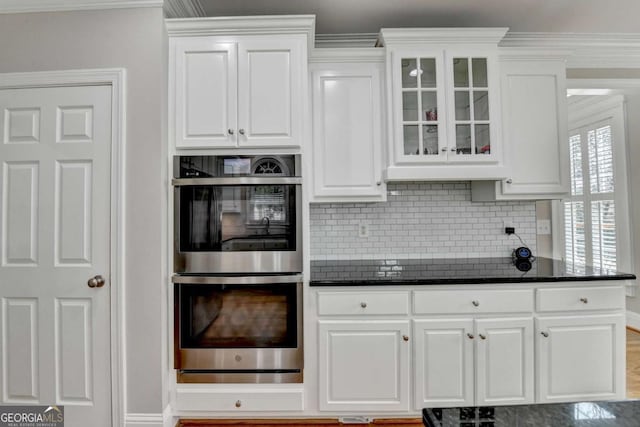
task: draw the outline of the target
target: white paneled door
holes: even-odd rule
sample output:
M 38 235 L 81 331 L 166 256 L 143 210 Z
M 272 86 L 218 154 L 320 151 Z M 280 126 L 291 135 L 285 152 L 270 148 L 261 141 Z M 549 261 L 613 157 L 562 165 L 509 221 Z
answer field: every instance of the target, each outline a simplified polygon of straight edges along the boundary
M 110 164 L 111 142 L 111 88 L 107 86 L 86 86 L 0 90 L 0 215 L 0 336 L 0 404 L 21 404 L 64 405 L 66 426 L 111 426 L 110 339 Z

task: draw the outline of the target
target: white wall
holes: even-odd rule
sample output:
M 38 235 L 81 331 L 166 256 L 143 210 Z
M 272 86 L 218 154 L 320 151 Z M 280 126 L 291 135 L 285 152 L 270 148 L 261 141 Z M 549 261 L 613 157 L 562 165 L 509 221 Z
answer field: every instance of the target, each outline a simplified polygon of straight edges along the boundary
M 634 254 L 632 262 L 632 271 L 627 271 L 640 277 L 640 145 L 640 101 L 640 88 L 619 90 L 624 95 L 626 103 L 626 123 L 627 133 L 626 137 L 628 153 L 628 167 L 630 216 L 632 235 L 632 242 Z M 637 82 L 640 78 L 640 69 L 569 69 L 566 76 L 571 79 L 632 79 Z M 640 314 L 640 290 L 636 290 L 636 296 L 627 298 L 627 309 Z M 640 279 L 635 281 L 640 284 Z
M 163 247 L 162 234 L 162 212 L 165 212 L 162 167 L 166 157 L 163 151 L 163 131 L 166 100 L 166 61 L 163 50 L 165 37 L 162 8 L 145 8 L 102 11 L 15 14 L 0 15 L 0 72 L 14 72 L 94 68 L 127 68 L 127 96 L 126 198 L 126 256 L 125 274 L 127 371 L 128 377 L 126 410 L 130 413 L 161 413 L 163 408 L 162 387 L 162 368 L 161 305 L 164 280 L 161 264 Z
M 634 268 L 633 273 L 640 277 L 640 119 L 640 93 L 626 96 L 627 102 L 627 138 L 629 153 L 629 166 L 628 170 L 629 174 L 630 201 L 632 236 L 632 241 L 634 245 L 634 258 L 632 262 Z M 640 313 L 640 292 L 637 291 L 635 297 L 631 298 L 627 298 L 627 308 L 633 312 Z M 637 279 L 636 283 L 640 283 Z

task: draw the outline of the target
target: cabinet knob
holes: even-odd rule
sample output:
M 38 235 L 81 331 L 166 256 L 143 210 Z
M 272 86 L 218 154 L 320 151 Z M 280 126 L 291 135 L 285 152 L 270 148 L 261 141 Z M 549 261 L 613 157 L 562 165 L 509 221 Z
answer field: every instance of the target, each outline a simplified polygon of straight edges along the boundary
M 588 302 L 588 300 L 585 296 L 585 298 L 580 298 L 580 301 L 585 304 L 589 303 Z
M 479 334 L 479 337 L 483 340 L 487 339 L 486 338 L 486 336 L 482 334 Z
M 365 302 L 361 302 L 360 305 L 362 308 L 366 308 L 367 307 L 367 303 Z
M 475 307 L 478 307 L 480 305 L 479 301 L 475 300 L 473 300 L 472 303 Z
M 245 130 L 243 129 L 239 129 L 239 131 L 238 131 L 241 135 L 245 135 Z
M 235 403 L 235 407 L 238 408 L 240 408 L 242 406 L 242 402 L 239 400 L 238 399 Z
M 381 181 L 377 181 L 376 184 L 377 186 L 381 186 L 382 182 Z
M 507 179 L 504 181 L 508 184 L 512 184 L 512 182 L 513 182 L 511 178 Z
M 467 333 L 467 337 L 470 339 L 474 339 L 474 335 L 470 333 Z
M 456 148 L 451 148 L 450 151 L 455 153 L 456 152 Z
M 541 334 L 543 337 L 547 338 L 549 336 L 548 332 L 546 332 L 542 331 Z
M 402 336 L 402 337 L 405 342 L 409 341 L 409 336 L 405 335 Z
M 234 130 L 232 129 L 228 129 L 228 133 L 229 135 L 233 135 L 234 134 Z
M 441 150 L 441 152 L 446 152 L 447 150 L 446 146 L 445 148 L 444 146 Z

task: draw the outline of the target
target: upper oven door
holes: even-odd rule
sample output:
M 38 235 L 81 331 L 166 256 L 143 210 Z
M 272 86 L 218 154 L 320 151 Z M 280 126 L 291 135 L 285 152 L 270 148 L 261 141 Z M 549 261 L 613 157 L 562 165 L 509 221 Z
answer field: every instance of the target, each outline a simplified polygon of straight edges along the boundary
M 297 162 L 293 156 L 273 157 L 189 157 L 177 157 L 176 164 L 174 219 L 175 273 L 285 273 L 300 272 L 302 263 L 301 238 L 301 178 L 294 175 Z
M 300 178 L 277 178 L 264 182 L 238 185 L 234 184 L 180 185 L 175 186 L 175 273 L 282 273 L 302 271 L 301 224 L 301 185 L 292 183 L 279 183 L 279 181 L 290 182 Z
M 297 251 L 297 227 L 298 213 L 296 207 L 296 184 L 252 184 L 250 185 L 189 185 L 177 187 L 178 217 L 178 238 L 179 252 L 236 252 L 259 251 Z

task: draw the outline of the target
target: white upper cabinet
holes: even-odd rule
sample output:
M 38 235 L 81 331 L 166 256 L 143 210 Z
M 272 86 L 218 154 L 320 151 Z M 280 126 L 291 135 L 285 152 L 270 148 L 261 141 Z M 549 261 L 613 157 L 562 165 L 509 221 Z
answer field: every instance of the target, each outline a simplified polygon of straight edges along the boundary
M 172 40 L 172 51 L 175 57 L 171 64 L 175 86 L 172 91 L 176 114 L 172 117 L 175 121 L 175 142 L 177 147 L 235 147 L 236 137 L 233 130 L 237 128 L 237 60 L 237 46 L 233 43 L 216 43 L 215 38 L 206 37 L 202 38 L 187 38 Z
M 372 49 L 368 52 L 354 49 L 347 59 L 344 52 L 331 56 L 335 49 L 316 49 L 310 66 L 311 74 L 313 117 L 313 137 L 312 144 L 313 178 L 312 201 L 324 202 L 331 201 L 382 201 L 386 199 L 386 187 L 382 176 L 383 156 L 382 137 L 384 125 L 382 106 L 382 83 L 384 55 L 381 49 Z
M 567 117 L 565 65 L 564 58 L 547 53 L 542 55 L 527 54 L 526 51 L 506 49 L 501 54 L 500 60 L 505 150 L 505 160 L 510 169 L 506 178 L 496 182 L 472 182 L 472 199 L 478 201 L 492 200 L 541 199 L 558 199 L 567 195 L 569 190 L 568 129 Z
M 307 53 L 309 41 L 313 42 L 313 17 L 278 17 L 172 20 L 167 21 L 170 38 L 170 65 L 169 69 L 171 134 L 176 148 L 297 147 L 303 140 L 307 77 Z
M 387 94 L 391 100 L 388 111 L 390 119 L 388 180 L 427 179 L 434 180 L 467 179 L 498 179 L 506 176 L 501 139 L 501 119 L 499 78 L 497 56 L 498 43 L 507 31 L 502 28 L 475 29 L 454 28 L 450 29 L 381 29 L 380 42 L 387 48 Z

